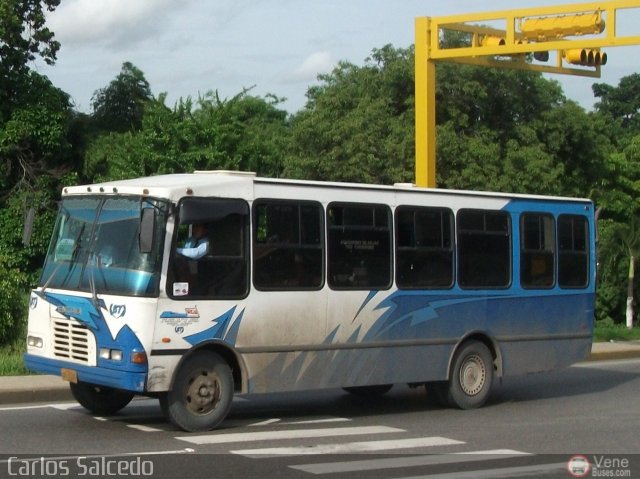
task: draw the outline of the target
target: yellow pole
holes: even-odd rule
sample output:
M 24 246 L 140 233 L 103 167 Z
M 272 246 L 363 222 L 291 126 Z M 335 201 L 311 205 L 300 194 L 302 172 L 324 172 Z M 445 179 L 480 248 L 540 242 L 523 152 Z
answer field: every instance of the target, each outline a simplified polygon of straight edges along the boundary
M 435 64 L 429 60 L 428 52 L 431 39 L 430 19 L 426 17 L 420 17 L 415 20 L 415 103 L 415 184 L 418 186 L 436 188 L 436 168 L 435 164 L 436 154 L 435 109 L 435 96 L 436 85 Z

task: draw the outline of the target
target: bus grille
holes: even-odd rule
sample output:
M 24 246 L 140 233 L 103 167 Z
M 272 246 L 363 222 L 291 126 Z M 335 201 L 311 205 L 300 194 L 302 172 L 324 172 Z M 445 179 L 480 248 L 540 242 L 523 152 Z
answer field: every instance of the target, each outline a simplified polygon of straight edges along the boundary
M 89 363 L 90 359 L 89 329 L 84 325 L 74 320 L 62 319 L 55 319 L 53 325 L 54 349 L 54 356 L 85 363 Z

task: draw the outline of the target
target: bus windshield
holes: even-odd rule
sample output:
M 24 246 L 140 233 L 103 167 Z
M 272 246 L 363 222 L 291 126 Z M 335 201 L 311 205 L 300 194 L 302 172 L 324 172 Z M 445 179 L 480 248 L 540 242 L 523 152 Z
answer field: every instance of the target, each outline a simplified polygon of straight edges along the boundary
M 133 296 L 157 296 L 162 260 L 162 252 L 168 205 L 165 201 L 134 196 L 118 197 L 87 197 L 63 198 L 40 281 L 40 287 L 84 291 L 106 294 Z M 153 210 L 152 230 L 144 233 L 152 238 L 141 241 L 141 227 L 144 210 Z

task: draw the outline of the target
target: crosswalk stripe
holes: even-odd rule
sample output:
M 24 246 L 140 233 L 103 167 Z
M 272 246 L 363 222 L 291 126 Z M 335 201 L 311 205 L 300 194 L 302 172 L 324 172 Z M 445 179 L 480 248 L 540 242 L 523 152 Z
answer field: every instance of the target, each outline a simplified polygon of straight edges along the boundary
M 267 431 L 236 433 L 220 434 L 221 433 L 195 436 L 175 436 L 176 439 L 198 445 L 211 444 L 220 444 L 238 442 L 308 438 L 357 435 L 362 435 L 392 433 L 404 432 L 404 430 L 396 428 L 384 426 L 364 426 L 362 427 L 349 427 L 335 428 L 313 429 L 295 429 L 279 431 Z
M 263 458 L 288 455 L 290 456 L 303 455 L 337 454 L 380 451 L 387 450 L 394 450 L 411 448 L 430 447 L 465 444 L 464 442 L 441 437 L 422 437 L 418 438 L 357 442 L 332 444 L 322 444 L 309 446 L 293 447 L 284 447 L 253 449 L 234 450 L 230 451 L 231 453 L 253 458 Z
M 353 472 L 357 471 L 387 469 L 421 466 L 425 466 L 447 464 L 519 457 L 530 454 L 518 451 L 501 449 L 499 450 L 475 451 L 468 453 L 461 453 L 434 455 L 426 455 L 390 458 L 335 462 L 308 464 L 288 466 L 291 468 L 318 475 L 321 474 Z
M 534 465 L 499 468 L 468 471 L 462 471 L 447 473 L 428 475 L 413 476 L 401 478 L 404 479 L 487 479 L 510 478 L 516 476 L 524 475 L 537 477 L 542 474 L 554 471 L 567 471 L 567 462 L 563 463 L 542 464 Z
M 293 425 L 312 424 L 330 423 L 341 422 L 351 422 L 352 420 L 348 418 L 334 417 L 328 418 L 308 420 L 290 421 L 281 423 L 284 424 Z
M 272 418 L 274 419 L 269 419 L 255 423 L 249 424 L 250 427 L 263 426 L 264 426 L 280 422 L 281 420 L 278 418 Z
M 157 428 L 136 424 L 128 424 L 127 427 L 138 430 L 144 432 L 161 432 L 162 430 Z

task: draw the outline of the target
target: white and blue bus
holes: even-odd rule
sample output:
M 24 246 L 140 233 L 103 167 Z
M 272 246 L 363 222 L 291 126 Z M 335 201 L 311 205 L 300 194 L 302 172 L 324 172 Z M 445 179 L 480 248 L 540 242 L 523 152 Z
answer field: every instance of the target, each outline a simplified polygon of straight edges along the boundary
M 159 176 L 64 188 L 57 220 L 39 285 L 30 296 L 26 366 L 35 371 L 63 376 L 78 402 L 93 413 L 108 414 L 123 408 L 137 394 L 159 398 L 164 412 L 173 423 L 187 431 L 212 430 L 227 416 L 234 395 L 339 387 L 358 394 L 382 394 L 395 383 L 423 384 L 442 402 L 462 409 L 479 407 L 486 401 L 494 378 L 561 368 L 585 358 L 590 352 L 594 314 L 596 269 L 594 207 L 590 200 L 420 188 L 407 184 L 384 186 L 259 178 L 253 173 L 213 171 Z M 185 256 L 182 247 L 195 228 L 206 231 L 204 255 Z

